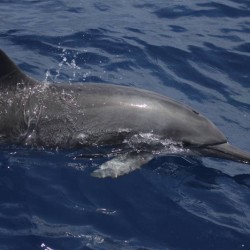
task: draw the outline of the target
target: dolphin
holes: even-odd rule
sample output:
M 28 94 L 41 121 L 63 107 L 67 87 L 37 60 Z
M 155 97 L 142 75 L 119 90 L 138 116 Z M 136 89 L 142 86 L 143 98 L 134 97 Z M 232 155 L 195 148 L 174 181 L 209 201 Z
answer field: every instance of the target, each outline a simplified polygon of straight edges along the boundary
M 116 177 L 131 172 L 158 155 L 171 154 L 195 155 L 222 158 L 243 163 L 250 164 L 250 153 L 241 150 L 229 144 L 222 132 L 210 121 L 197 111 L 189 107 L 157 93 L 131 87 L 92 83 L 76 84 L 42 83 L 31 78 L 22 72 L 16 65 L 4 52 L 0 49 L 0 143 L 27 145 L 32 147 L 51 148 L 57 148 L 104 149 L 108 148 L 110 152 L 106 155 L 109 159 L 91 174 L 96 177 Z

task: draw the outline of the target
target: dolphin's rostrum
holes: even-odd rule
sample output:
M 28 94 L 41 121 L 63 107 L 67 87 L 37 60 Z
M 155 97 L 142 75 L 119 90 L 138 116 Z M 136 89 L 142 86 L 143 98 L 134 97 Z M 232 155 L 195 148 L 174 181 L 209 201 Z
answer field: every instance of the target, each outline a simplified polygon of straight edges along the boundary
M 193 154 L 223 158 L 250 164 L 250 154 L 230 145 L 225 137 L 214 124 L 196 111 L 164 96 L 152 92 L 130 87 L 118 86 L 110 84 L 96 84 L 92 83 L 80 84 L 69 84 L 41 83 L 25 75 L 8 57 L 4 52 L 0 50 L 0 143 L 12 143 L 42 147 L 54 148 L 97 147 L 112 147 L 112 159 L 101 165 L 92 175 L 98 177 L 117 177 L 133 170 L 148 162 L 156 155 L 173 153 L 184 154 Z

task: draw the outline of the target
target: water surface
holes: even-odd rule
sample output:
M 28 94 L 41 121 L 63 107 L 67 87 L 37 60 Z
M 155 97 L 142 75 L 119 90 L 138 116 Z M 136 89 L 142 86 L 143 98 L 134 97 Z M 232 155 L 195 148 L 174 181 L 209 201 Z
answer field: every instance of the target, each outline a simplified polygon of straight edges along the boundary
M 205 0 L 193 1 L 113 1 L 73 1 L 1 0 L 0 5 L 0 46 L 27 74 L 42 81 L 66 82 L 72 84 L 79 82 L 104 82 L 152 90 L 192 106 L 212 120 L 225 134 L 229 141 L 245 150 L 249 149 L 250 127 L 250 73 L 249 69 L 250 61 L 250 2 L 246 0 L 223 0 L 218 3 Z M 142 169 L 117 179 L 95 179 L 89 175 L 104 159 L 73 159 L 71 151 L 42 150 L 3 145 L 0 152 L 0 249 L 38 249 L 42 250 L 87 249 L 179 249 L 187 250 L 210 249 L 250 249 L 250 166 L 222 160 L 189 158 L 173 156 L 160 157 L 153 160 Z

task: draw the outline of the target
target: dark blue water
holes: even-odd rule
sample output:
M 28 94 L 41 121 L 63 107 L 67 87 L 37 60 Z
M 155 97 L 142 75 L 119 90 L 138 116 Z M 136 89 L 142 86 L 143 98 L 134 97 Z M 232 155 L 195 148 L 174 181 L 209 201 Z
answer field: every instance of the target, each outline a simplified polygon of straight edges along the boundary
M 27 73 L 36 79 L 60 82 L 109 82 L 114 84 L 133 86 L 158 92 L 190 105 L 209 117 L 226 135 L 229 141 L 245 150 L 250 149 L 250 6 L 249 0 L 197 1 L 138 1 L 75 1 L 0 0 L 0 47 Z M 89 175 L 102 161 L 102 159 L 73 159 L 74 152 L 41 150 L 2 145 L 0 152 L 0 250 L 38 249 L 42 250 L 87 249 L 173 249 L 177 250 L 250 249 L 250 166 L 222 160 L 173 157 L 161 157 L 153 160 L 142 169 L 117 179 L 95 179 Z

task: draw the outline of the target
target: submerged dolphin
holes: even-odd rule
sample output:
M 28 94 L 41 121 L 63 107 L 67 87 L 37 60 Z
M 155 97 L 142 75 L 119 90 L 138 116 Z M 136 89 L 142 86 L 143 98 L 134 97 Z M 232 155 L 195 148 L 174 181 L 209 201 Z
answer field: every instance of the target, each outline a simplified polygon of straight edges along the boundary
M 100 166 L 92 175 L 98 177 L 104 177 L 108 176 L 115 177 L 130 172 L 151 160 L 154 156 L 169 153 L 194 154 L 223 158 L 250 164 L 250 154 L 232 146 L 228 143 L 226 138 L 213 123 L 196 111 L 164 96 L 152 92 L 130 87 L 117 86 L 109 84 L 46 84 L 38 82 L 25 75 L 8 57 L 4 52 L 0 50 L 0 143 L 14 143 L 42 147 L 54 148 L 97 147 L 113 146 L 113 151 L 108 155 L 114 157 Z

